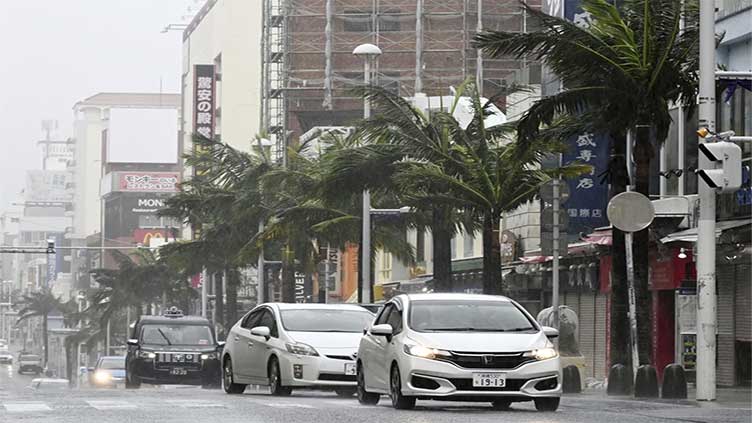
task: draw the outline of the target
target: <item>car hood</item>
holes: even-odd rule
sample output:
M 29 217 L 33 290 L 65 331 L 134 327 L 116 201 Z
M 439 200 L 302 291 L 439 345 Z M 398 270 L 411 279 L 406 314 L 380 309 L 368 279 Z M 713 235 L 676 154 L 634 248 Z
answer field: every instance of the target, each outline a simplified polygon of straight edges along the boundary
M 477 332 L 419 332 L 411 331 L 408 337 L 425 347 L 462 352 L 520 352 L 545 347 L 548 342 L 543 332 L 529 333 L 499 333 Z
M 289 337 L 294 341 L 307 344 L 313 347 L 319 352 L 335 354 L 338 352 L 348 354 L 357 351 L 360 341 L 362 337 L 362 333 L 316 332 L 287 332 Z

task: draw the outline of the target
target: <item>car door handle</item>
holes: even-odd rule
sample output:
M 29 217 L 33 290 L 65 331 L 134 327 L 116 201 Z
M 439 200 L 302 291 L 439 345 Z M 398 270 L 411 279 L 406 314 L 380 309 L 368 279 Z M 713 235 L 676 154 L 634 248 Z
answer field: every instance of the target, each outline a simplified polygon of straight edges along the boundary
M 234 340 L 235 341 L 237 342 L 240 339 L 239 336 L 235 335 Z
M 254 343 L 251 341 L 248 342 L 248 347 L 251 348 L 249 347 L 253 347 Z

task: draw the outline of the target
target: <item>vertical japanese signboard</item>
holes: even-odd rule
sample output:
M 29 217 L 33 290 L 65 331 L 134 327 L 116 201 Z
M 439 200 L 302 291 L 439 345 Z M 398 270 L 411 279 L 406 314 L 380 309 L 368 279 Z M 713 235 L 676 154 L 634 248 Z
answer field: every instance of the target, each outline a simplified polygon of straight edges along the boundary
M 216 89 L 215 70 L 214 65 L 194 65 L 194 121 L 193 129 L 194 137 L 198 137 L 213 140 L 215 133 L 215 101 Z M 193 239 L 199 239 L 201 228 L 199 224 L 194 224 L 192 228 Z M 202 174 L 203 170 L 194 167 L 193 172 L 194 176 Z M 194 152 L 197 152 L 200 147 L 194 143 Z
M 608 183 L 601 183 L 601 176 L 608 168 L 610 149 L 610 140 L 607 136 L 590 133 L 586 133 L 569 139 L 569 151 L 562 156 L 564 165 L 575 163 L 584 164 L 592 166 L 591 171 L 567 181 L 570 193 L 570 197 L 566 204 L 566 208 L 569 219 L 569 232 L 575 234 L 579 232 L 590 233 L 596 228 L 608 225 L 608 221 L 605 213 L 608 200 Z

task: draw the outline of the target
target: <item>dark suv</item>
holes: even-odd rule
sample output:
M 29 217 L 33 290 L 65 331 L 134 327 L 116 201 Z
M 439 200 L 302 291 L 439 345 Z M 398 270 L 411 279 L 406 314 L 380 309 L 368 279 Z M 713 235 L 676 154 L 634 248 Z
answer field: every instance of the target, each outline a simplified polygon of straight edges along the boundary
M 126 388 L 139 388 L 142 382 L 152 384 L 179 384 L 200 385 L 205 388 L 219 388 L 221 378 L 219 360 L 224 343 L 216 341 L 214 330 L 210 322 L 205 318 L 194 316 L 185 316 L 173 306 L 164 316 L 141 316 L 134 325 L 132 335 L 128 342 L 128 351 L 126 357 Z

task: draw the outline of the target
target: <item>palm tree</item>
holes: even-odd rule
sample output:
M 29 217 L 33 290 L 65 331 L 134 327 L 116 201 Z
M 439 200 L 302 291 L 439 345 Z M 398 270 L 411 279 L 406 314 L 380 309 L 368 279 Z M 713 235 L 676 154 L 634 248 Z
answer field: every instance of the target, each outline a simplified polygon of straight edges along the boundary
M 655 147 L 666 139 L 671 121 L 668 110 L 670 104 L 684 104 L 691 113 L 697 92 L 698 46 L 698 9 L 696 0 L 623 0 L 616 6 L 605 0 L 583 0 L 582 8 L 592 16 L 590 27 L 580 27 L 564 19 L 550 16 L 525 6 L 529 14 L 540 23 L 538 30 L 525 34 L 490 31 L 476 35 L 475 44 L 492 57 L 506 55 L 533 56 L 543 60 L 561 80 L 565 88 L 562 92 L 537 101 L 520 121 L 518 142 L 525 144 L 535 139 L 539 130 L 563 114 L 578 116 L 608 133 L 613 141 L 613 159 L 610 171 L 613 195 L 624 191 L 629 181 L 624 180 L 626 161 L 619 159 L 625 155 L 628 132 L 634 135 L 635 183 L 637 191 L 645 195 L 650 193 L 649 168 L 655 153 Z M 626 345 L 621 341 L 629 336 L 626 314 L 625 252 L 622 233 L 614 229 L 614 277 L 612 283 L 612 363 L 629 363 Z M 648 286 L 648 230 L 635 234 L 635 275 L 638 309 L 640 363 L 649 363 L 651 346 L 650 327 L 650 306 Z
M 46 368 L 48 360 L 48 317 L 50 313 L 62 309 L 62 304 L 60 298 L 55 296 L 49 288 L 43 288 L 38 291 L 23 295 L 21 301 L 22 307 L 19 311 L 18 323 L 19 322 L 32 317 L 42 317 L 42 324 L 44 357 L 43 367 Z

